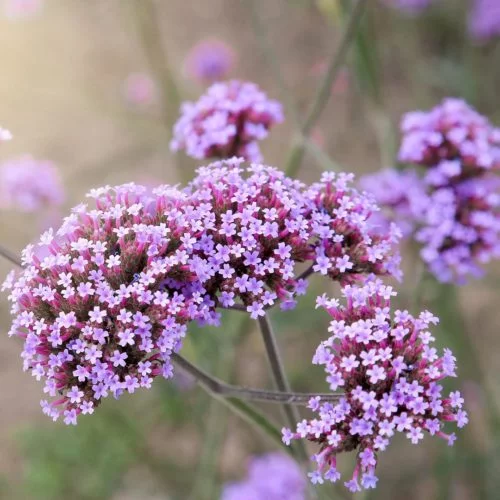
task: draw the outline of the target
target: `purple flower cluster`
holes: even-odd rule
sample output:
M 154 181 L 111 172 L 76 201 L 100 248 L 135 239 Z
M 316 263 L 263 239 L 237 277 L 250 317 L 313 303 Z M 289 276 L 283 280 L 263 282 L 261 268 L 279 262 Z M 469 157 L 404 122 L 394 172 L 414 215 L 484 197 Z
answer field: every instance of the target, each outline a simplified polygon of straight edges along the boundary
M 278 101 L 270 100 L 255 84 L 233 80 L 225 83 L 214 83 L 197 102 L 184 102 L 181 108 L 181 116 L 174 127 L 174 136 L 170 146 L 172 151 L 185 150 L 186 154 L 196 159 L 242 157 L 251 161 L 262 161 L 258 141 L 267 137 L 269 129 L 275 124 L 283 121 L 283 114 L 281 105 Z
M 183 192 L 164 184 L 149 193 L 146 188 L 132 184 L 93 190 L 89 195 L 96 199 L 96 209 L 79 204 L 55 234 L 51 229 L 42 236 L 38 247 L 28 246 L 23 253 L 24 270 L 18 279 L 12 273 L 3 288 L 11 289 L 10 298 L 14 318 L 11 332 L 25 339 L 24 366 L 38 379 L 46 379 L 45 393 L 62 396 L 53 404 L 43 402 L 45 412 L 56 419 L 62 412 L 67 423 L 75 423 L 78 413 L 89 413 L 105 396 L 148 386 L 156 375 L 171 376 L 170 354 L 179 348 L 189 321 L 196 320 L 201 324 L 219 324 L 220 315 L 216 308 L 243 307 L 254 319 L 264 314 L 264 310 L 278 303 L 285 309 L 293 308 L 295 295 L 304 293 L 308 282 L 296 274 L 297 263 L 308 263 L 306 275 L 315 271 L 347 285 L 373 274 L 399 276 L 399 255 L 393 251 L 399 235 L 393 228 L 386 234 L 372 234 L 367 221 L 375 208 L 369 199 L 349 186 L 353 175 L 325 173 L 321 181 L 310 186 L 289 178 L 276 168 L 254 164 L 244 169 L 241 159 L 234 159 L 199 168 L 197 177 Z
M 469 15 L 468 28 L 470 35 L 475 39 L 479 41 L 485 41 L 500 36 L 500 3 L 496 0 L 474 0 L 472 8 Z
M 428 7 L 434 0 L 383 0 L 385 4 L 391 7 L 396 8 L 406 13 L 414 15 L 419 13 Z
M 445 99 L 441 104 L 428 112 L 414 112 L 404 115 L 401 126 L 403 137 L 398 157 L 401 162 L 416 165 L 401 172 L 391 171 L 370 176 L 363 181 L 363 186 L 373 194 L 377 202 L 390 213 L 389 219 L 399 223 L 406 235 L 415 227 L 414 237 L 422 244 L 421 255 L 430 270 L 440 281 L 462 283 L 471 275 L 477 277 L 483 274 L 481 265 L 500 256 L 500 208 L 499 181 L 496 174 L 500 166 L 500 129 L 493 127 L 486 119 L 460 99 Z
M 397 223 L 404 237 L 408 236 L 414 232 L 418 220 L 424 212 L 426 207 L 426 192 L 425 185 L 416 172 L 412 170 L 399 171 L 395 169 L 386 169 L 377 173 L 364 176 L 359 180 L 360 187 L 373 195 L 381 211 L 374 214 L 370 220 L 374 227 L 379 231 L 386 232 L 392 220 Z
M 383 235 L 371 234 L 367 221 L 374 208 L 369 199 L 348 186 L 353 176 L 348 174 L 324 174 L 321 182 L 309 186 L 287 177 L 282 171 L 268 166 L 253 164 L 246 168 L 242 166 L 242 159 L 234 159 L 199 168 L 197 177 L 190 186 L 190 203 L 203 231 L 194 244 L 198 253 L 191 263 L 198 274 L 207 275 L 207 290 L 224 307 L 231 307 L 237 302 L 244 305 L 254 319 L 264 314 L 264 310 L 280 299 L 282 308 L 290 308 L 295 304 L 294 295 L 304 293 L 307 282 L 295 276 L 296 263 L 307 262 L 310 270 L 348 284 L 370 274 L 390 274 L 399 277 L 399 255 L 392 252 L 399 236 L 394 228 Z
M 337 468 L 337 454 L 357 450 L 357 459 L 352 479 L 344 484 L 354 493 L 364 488 L 375 488 L 377 481 L 375 474 L 378 453 L 386 449 L 392 436 L 397 432 L 403 433 L 414 445 L 423 439 L 425 432 L 442 437 L 452 446 L 456 434 L 446 434 L 442 429 L 446 422 L 455 422 L 461 428 L 468 423 L 467 413 L 462 409 L 463 400 L 458 390 L 443 397 L 441 379 L 455 376 L 455 358 L 447 348 L 441 357 L 432 345 L 434 339 L 428 327 L 439 320 L 426 310 L 415 318 L 406 311 L 396 310 L 392 315 L 390 309 L 390 297 L 396 295 L 392 288 L 377 279 L 365 283 L 363 287 L 347 286 L 342 290 L 347 305 L 341 306 L 337 300 L 319 296 L 318 305 L 325 308 L 332 317 L 329 329 L 332 336 L 319 345 L 312 363 L 324 365 L 331 391 L 342 389 L 344 393 L 336 404 L 322 403 L 317 397 L 311 400 L 309 406 L 316 414 L 316 418 L 300 421 L 295 432 L 283 429 L 283 440 L 288 445 L 292 439 L 307 439 L 320 445 L 320 450 L 313 458 L 317 464 L 317 470 L 309 475 L 313 483 L 322 483 L 325 479 L 334 482 L 341 478 Z
M 203 294 L 199 279 L 190 269 L 189 264 L 193 248 L 186 226 L 186 216 L 179 208 L 183 196 L 175 190 L 162 187 L 152 199 L 140 186 L 130 184 L 112 188 L 108 186 L 91 191 L 90 196 L 96 199 L 95 208 L 83 204 L 76 207 L 56 233 L 50 230 L 43 234 L 37 247 L 30 245 L 22 252 L 24 269 L 18 279 L 11 272 L 3 288 L 11 289 L 10 297 L 14 319 L 9 335 L 17 335 L 25 340 L 23 354 L 24 368 L 39 380 L 45 380 L 44 392 L 56 399 L 52 402 L 42 401 L 43 411 L 55 420 L 62 415 L 66 424 L 76 424 L 78 414 L 89 414 L 109 393 L 118 398 L 123 391 L 133 392 L 140 387 L 150 387 L 153 378 L 161 374 L 165 377 L 172 376 L 171 353 L 179 348 L 186 331 L 186 323 L 194 319 L 211 322 L 216 320 L 212 305 Z
M 9 130 L 3 129 L 1 126 L 0 129 L 0 143 L 6 141 L 13 139 L 12 138 L 12 136 Z
M 492 170 L 500 168 L 500 129 L 493 127 L 486 117 L 481 115 L 463 100 L 454 98 L 445 98 L 441 104 L 427 112 L 420 111 L 410 112 L 404 115 L 401 124 L 401 131 L 403 135 L 399 156 L 401 162 L 421 165 L 430 168 L 429 181 L 433 184 L 439 184 L 451 179 L 466 177 L 477 176 L 478 171 Z
M 249 465 L 248 470 L 248 476 L 246 480 L 238 483 L 230 483 L 225 486 L 221 496 L 221 500 L 305 500 L 306 496 L 306 481 L 300 468 L 296 462 L 286 455 L 279 453 L 267 453 L 269 454 L 254 458 Z
M 235 60 L 235 54 L 232 48 L 222 41 L 215 39 L 207 39 L 199 42 L 191 49 L 186 59 L 186 72 L 192 78 L 202 83 L 212 83 L 216 81 L 225 79 L 232 68 Z
M 7 208 L 14 207 L 19 210 L 27 212 L 33 212 L 45 207 L 60 205 L 64 199 L 64 194 L 60 177 L 58 171 L 51 162 L 43 161 L 38 161 L 29 156 L 19 158 L 5 162 L 0 167 L 0 206 Z

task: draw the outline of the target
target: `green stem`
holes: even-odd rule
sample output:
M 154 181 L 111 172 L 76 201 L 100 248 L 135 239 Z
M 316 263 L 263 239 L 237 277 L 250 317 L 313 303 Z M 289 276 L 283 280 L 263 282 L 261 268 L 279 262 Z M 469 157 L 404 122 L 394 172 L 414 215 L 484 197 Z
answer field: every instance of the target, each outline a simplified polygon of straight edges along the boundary
M 177 353 L 172 353 L 172 359 L 175 364 L 188 373 L 208 392 L 215 395 L 227 398 L 235 398 L 243 400 L 270 403 L 292 405 L 307 405 L 311 398 L 318 397 L 323 401 L 337 402 L 342 397 L 342 393 L 300 393 L 254 389 L 227 384 L 218 378 L 211 375 L 199 368 Z
M 280 90 L 284 102 L 292 117 L 292 119 L 298 128 L 300 128 L 299 116 L 293 99 L 280 70 L 280 61 L 276 54 L 272 45 L 269 40 L 267 27 L 263 22 L 259 14 L 258 0 L 245 0 L 245 4 L 248 6 L 257 40 L 260 45 L 263 54 L 267 62 L 267 64 Z
M 309 139 L 305 139 L 304 143 L 306 151 L 310 153 L 314 158 L 320 167 L 325 171 L 329 171 L 338 172 L 342 170 L 341 166 L 330 158 L 329 155 Z
M 149 63 L 150 69 L 155 76 L 161 87 L 160 106 L 164 124 L 167 134 L 168 143 L 170 143 L 174 123 L 178 114 L 181 100 L 179 91 L 169 65 L 167 54 L 163 47 L 161 31 L 158 22 L 160 17 L 153 0 L 133 0 L 138 30 L 142 40 L 144 50 Z M 183 166 L 180 158 L 178 155 L 176 158 L 180 180 L 186 182 L 190 179 L 190 171 Z
M 267 314 L 263 316 L 259 316 L 258 321 L 274 381 L 278 390 L 284 392 L 291 392 L 290 386 L 286 374 L 281 358 L 273 330 Z M 300 419 L 300 415 L 296 407 L 286 403 L 285 402 L 282 406 L 286 423 L 292 430 L 296 428 L 297 423 Z M 303 462 L 307 462 L 308 456 L 304 443 L 302 440 L 295 443 L 298 458 Z
M 301 137 L 294 146 L 288 160 L 286 172 L 289 176 L 295 176 L 301 165 L 305 150 L 304 142 L 309 136 L 314 126 L 325 108 L 331 94 L 331 89 L 337 78 L 344 63 L 349 48 L 356 34 L 358 25 L 368 1 L 369 0 L 358 0 L 352 10 L 339 46 L 332 56 L 325 75 L 318 89 L 305 121 L 301 129 Z

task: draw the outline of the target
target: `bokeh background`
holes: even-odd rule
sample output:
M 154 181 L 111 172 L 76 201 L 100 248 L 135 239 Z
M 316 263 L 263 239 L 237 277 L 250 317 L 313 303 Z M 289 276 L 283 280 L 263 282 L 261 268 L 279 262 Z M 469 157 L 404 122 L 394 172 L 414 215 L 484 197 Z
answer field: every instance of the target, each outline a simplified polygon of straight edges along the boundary
M 0 125 L 11 130 L 15 139 L 1 146 L 0 162 L 26 153 L 53 162 L 61 172 L 66 199 L 62 208 L 26 214 L 0 209 L 0 243 L 17 252 L 82 199 L 90 187 L 134 181 L 149 184 L 181 181 L 197 163 L 169 152 L 168 144 L 179 103 L 165 76 L 171 74 L 182 100 L 198 97 L 205 87 L 187 74 L 185 61 L 193 45 L 207 38 L 217 38 L 232 47 L 237 58 L 229 76 L 256 81 L 272 98 L 283 99 L 274 72 L 280 73 L 299 110 L 307 110 L 343 28 L 338 0 L 54 0 L 20 2 L 28 10 L 13 16 L 0 1 Z M 95 415 L 83 419 L 75 429 L 44 418 L 39 407 L 42 385 L 21 370 L 19 341 L 6 338 L 10 320 L 5 296 L 0 303 L 0 499 L 166 499 L 217 500 L 222 483 L 243 478 L 249 457 L 274 448 L 256 430 L 231 416 L 181 374 L 172 382 L 156 380 L 153 389 L 105 402 Z M 466 27 L 471 2 L 456 0 L 439 0 L 416 16 L 373 0 L 312 138 L 320 152 L 307 154 L 298 177 L 314 180 L 330 161 L 358 175 L 392 165 L 398 143 L 397 122 L 404 111 L 433 107 L 444 96 L 461 96 L 496 123 L 500 123 L 500 39 L 474 40 Z M 452 345 L 459 359 L 459 378 L 454 384 L 465 393 L 471 421 L 452 450 L 436 439 L 427 438 L 419 447 L 398 438 L 379 461 L 379 488 L 363 497 L 377 499 L 500 499 L 499 316 L 498 267 L 491 266 L 485 279 L 457 289 L 429 285 L 419 302 L 442 315 L 440 343 Z M 221 328 L 194 330 L 183 350 L 191 359 L 227 380 L 257 387 L 271 387 L 263 345 L 251 322 L 242 326 L 238 313 L 228 313 Z M 313 281 L 313 289 L 294 312 L 272 314 L 294 389 L 316 391 L 325 390 L 322 370 L 309 364 L 316 345 L 326 336 L 327 315 L 313 310 L 314 291 L 321 291 L 321 282 Z M 293 137 L 293 122 L 289 120 L 272 130 L 263 147 L 266 162 L 283 168 Z M 404 262 L 406 277 L 400 289 L 399 305 L 414 306 L 416 254 L 407 247 Z M 130 97 L 130 77 L 152 77 L 152 98 L 145 102 Z M 349 493 L 323 488 L 322 498 L 351 498 Z M 262 29 L 277 58 L 271 69 Z M 276 408 L 263 407 L 277 422 L 281 417 Z M 0 260 L 0 275 L 5 276 L 11 265 Z M 256 26 L 252 17 L 256 12 L 262 24 Z M 345 457 L 343 462 L 348 471 L 351 458 Z

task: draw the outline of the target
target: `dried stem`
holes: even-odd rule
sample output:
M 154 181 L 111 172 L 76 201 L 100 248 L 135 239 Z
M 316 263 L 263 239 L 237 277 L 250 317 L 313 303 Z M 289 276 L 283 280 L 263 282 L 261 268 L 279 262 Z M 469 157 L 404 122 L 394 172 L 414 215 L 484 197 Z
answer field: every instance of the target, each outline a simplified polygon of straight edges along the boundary
M 288 391 L 271 391 L 247 388 L 230 385 L 210 375 L 190 362 L 179 354 L 173 353 L 172 358 L 176 365 L 190 374 L 204 390 L 210 393 L 227 398 L 237 398 L 251 401 L 268 403 L 292 405 L 306 405 L 311 398 L 318 397 L 323 401 L 337 401 L 343 394 L 328 393 L 330 394 L 312 393 L 295 393 Z

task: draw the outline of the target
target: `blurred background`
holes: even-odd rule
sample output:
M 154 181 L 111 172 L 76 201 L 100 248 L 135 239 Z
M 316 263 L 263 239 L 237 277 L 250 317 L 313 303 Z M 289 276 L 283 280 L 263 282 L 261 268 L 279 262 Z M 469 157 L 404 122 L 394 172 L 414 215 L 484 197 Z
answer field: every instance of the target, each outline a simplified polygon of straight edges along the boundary
M 301 112 L 308 108 L 343 29 L 340 0 L 209 0 L 188 2 L 180 0 L 0 0 L 0 126 L 10 129 L 15 139 L 0 147 L 0 163 L 30 155 L 37 161 L 50 161 L 61 174 L 64 202 L 28 213 L 0 206 L 0 242 L 17 252 L 80 201 L 91 187 L 134 181 L 151 185 L 188 179 L 197 162 L 170 154 L 168 144 L 181 100 L 197 98 L 207 85 L 193 67 L 193 49 L 207 41 L 221 43 L 229 50 L 227 76 L 255 81 L 270 97 L 284 101 L 277 71 Z M 93 417 L 81 418 L 76 429 L 53 423 L 40 412 L 41 384 L 21 370 L 20 341 L 6 338 L 9 325 L 8 302 L 3 296 L 0 309 L 0 499 L 166 499 L 217 500 L 222 483 L 242 479 L 250 456 L 274 449 L 272 443 L 214 403 L 183 374 L 168 382 L 157 379 L 152 390 L 124 396 L 119 402 L 107 400 Z M 315 180 L 331 162 L 359 175 L 392 165 L 398 145 L 398 123 L 402 112 L 433 107 L 444 96 L 463 97 L 496 124 L 500 123 L 500 39 L 472 30 L 471 1 L 436 0 L 424 9 L 404 9 L 404 1 L 372 0 L 321 119 L 311 135 L 316 148 L 307 154 L 298 177 Z M 430 437 L 414 447 L 405 439 L 397 439 L 379 461 L 380 486 L 363 497 L 377 499 L 500 499 L 499 317 L 498 266 L 490 266 L 487 277 L 454 291 L 448 287 L 428 286 L 420 302 L 442 316 L 440 344 L 452 345 L 459 359 L 459 376 L 454 386 L 464 391 L 471 419 L 453 449 Z M 193 330 L 183 352 L 206 369 L 237 384 L 271 388 L 262 342 L 251 323 L 243 324 L 237 313 L 228 313 L 220 329 Z M 272 314 L 293 388 L 305 391 L 325 391 L 322 369 L 309 365 L 314 349 L 326 335 L 327 315 L 313 309 L 315 291 L 321 292 L 322 282 L 313 280 L 312 291 L 300 300 L 296 311 Z M 262 146 L 266 163 L 282 168 L 293 140 L 293 120 L 274 128 Z M 405 252 L 406 275 L 397 304 L 408 307 L 415 287 L 415 255 L 410 247 Z M 323 498 L 351 498 L 350 494 L 323 487 Z M 261 407 L 279 423 L 280 415 L 276 408 Z M 0 276 L 4 276 L 12 266 L 0 259 Z M 354 457 L 342 457 L 347 471 Z M 491 0 L 491 16 L 498 5 Z

